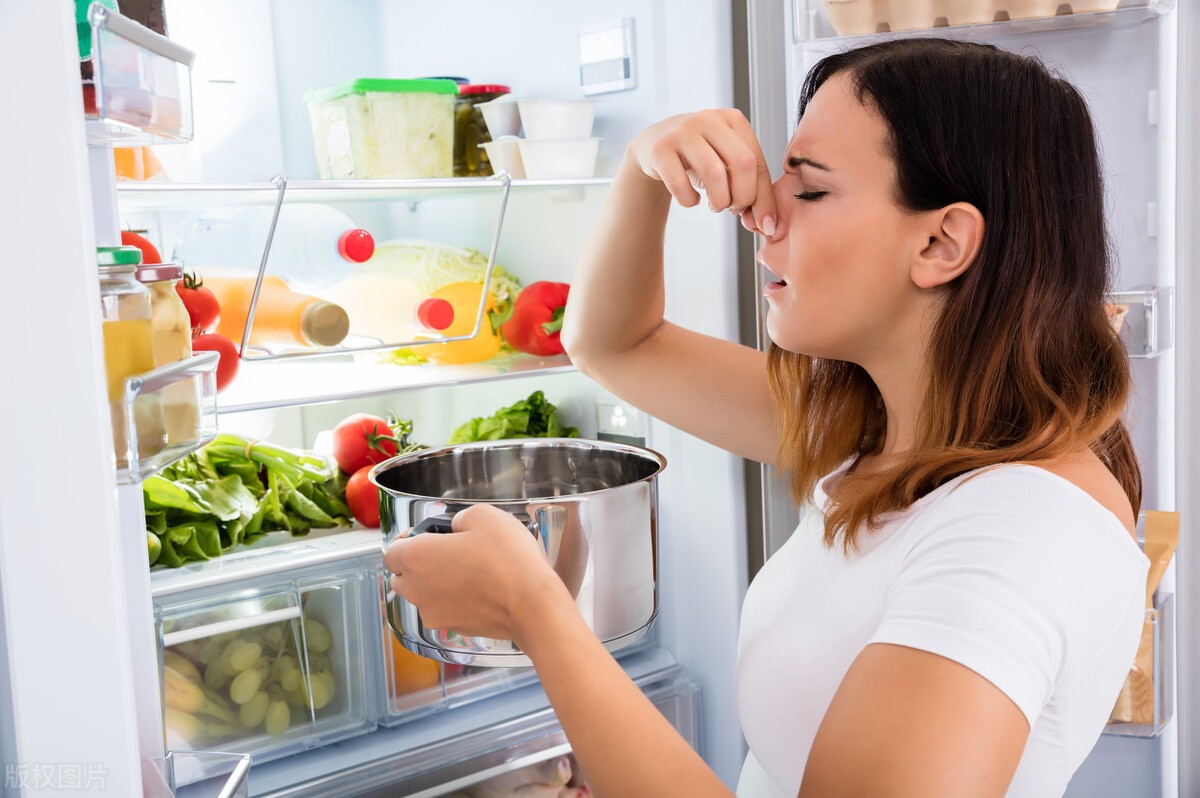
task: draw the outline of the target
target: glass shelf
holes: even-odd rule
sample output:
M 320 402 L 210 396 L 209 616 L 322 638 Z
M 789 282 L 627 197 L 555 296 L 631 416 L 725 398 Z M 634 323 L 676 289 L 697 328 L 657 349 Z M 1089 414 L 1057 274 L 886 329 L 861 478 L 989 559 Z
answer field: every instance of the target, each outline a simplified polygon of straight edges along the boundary
M 839 45 L 852 46 L 878 36 L 896 37 L 932 35 L 966 39 L 991 40 L 1011 36 L 1022 36 L 1080 28 L 1133 26 L 1173 10 L 1175 0 L 1125 0 L 1117 7 L 1117 0 L 1064 3 L 1048 0 L 1033 3 L 1028 0 L 937 0 L 907 4 L 895 25 L 887 21 L 896 5 L 889 6 L 880 0 L 793 0 L 793 41 L 817 43 L 823 40 L 836 40 Z M 1059 9 L 1073 5 L 1088 8 L 1114 6 L 1108 10 L 1090 10 L 1077 13 L 1058 13 Z M 830 22 L 829 8 L 834 8 L 837 26 Z M 1028 9 L 1028 17 L 1020 18 L 1022 8 Z M 905 29 L 893 30 L 898 25 L 904 25 Z
M 191 141 L 193 137 L 191 90 L 191 71 L 194 53 L 165 37 L 99 4 L 92 4 L 88 16 L 92 29 L 92 59 L 93 81 L 83 83 L 83 101 L 87 130 L 89 146 L 132 146 Z
M 495 176 L 483 178 L 459 178 L 414 180 L 288 180 L 287 185 L 287 201 L 320 203 L 358 201 L 399 201 L 413 203 L 436 199 L 460 197 L 481 191 L 494 191 L 503 185 L 502 178 Z M 185 210 L 208 205 L 268 205 L 275 202 L 280 188 L 276 182 L 219 184 L 154 182 L 118 183 L 118 200 L 122 211 Z M 569 180 L 512 180 L 510 184 L 513 191 L 555 192 L 565 195 L 611 184 L 611 177 Z
M 280 361 L 268 363 L 243 362 L 237 377 L 221 395 L 220 412 L 224 414 L 246 411 L 330 402 L 353 398 L 384 395 L 405 389 L 473 383 L 504 378 L 575 371 L 575 367 L 565 355 L 544 358 L 522 354 L 502 355 L 486 361 L 461 365 L 398 365 L 385 363 L 321 360 Z
M 124 400 L 112 403 L 112 420 L 119 464 L 116 481 L 121 484 L 133 484 L 143 480 L 211 441 L 217 433 L 217 414 L 215 376 L 219 353 L 205 352 L 185 360 L 163 366 L 126 380 Z

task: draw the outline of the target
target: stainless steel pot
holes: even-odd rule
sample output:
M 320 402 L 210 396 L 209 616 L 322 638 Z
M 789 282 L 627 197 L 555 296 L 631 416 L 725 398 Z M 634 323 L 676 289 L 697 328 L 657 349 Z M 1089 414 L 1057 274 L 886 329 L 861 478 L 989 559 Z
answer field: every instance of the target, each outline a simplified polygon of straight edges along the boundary
M 611 652 L 644 638 L 657 612 L 657 524 L 656 479 L 667 463 L 660 454 L 640 447 L 592 440 L 564 438 L 487 441 L 420 451 L 394 457 L 372 468 L 368 477 L 380 490 L 380 515 L 385 547 L 401 533 L 449 532 L 452 515 L 472 504 L 489 503 L 518 517 L 540 541 L 550 563 L 570 591 L 583 618 Z M 491 666 L 529 666 L 531 662 L 512 641 L 459 635 L 451 630 L 428 628 L 421 622 L 416 607 L 388 590 L 387 611 L 390 624 L 404 647 L 427 657 L 457 664 Z

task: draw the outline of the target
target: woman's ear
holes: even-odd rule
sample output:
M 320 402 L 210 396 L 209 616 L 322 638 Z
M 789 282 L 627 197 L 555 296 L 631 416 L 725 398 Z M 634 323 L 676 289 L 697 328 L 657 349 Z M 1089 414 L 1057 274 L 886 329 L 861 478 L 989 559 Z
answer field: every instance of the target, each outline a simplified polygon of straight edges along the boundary
M 977 208 L 970 203 L 958 202 L 922 215 L 926 221 L 924 232 L 927 237 L 927 244 L 915 255 L 911 269 L 911 279 L 919 288 L 932 288 L 946 284 L 962 274 L 975 260 L 980 250 L 985 227 L 984 218 Z

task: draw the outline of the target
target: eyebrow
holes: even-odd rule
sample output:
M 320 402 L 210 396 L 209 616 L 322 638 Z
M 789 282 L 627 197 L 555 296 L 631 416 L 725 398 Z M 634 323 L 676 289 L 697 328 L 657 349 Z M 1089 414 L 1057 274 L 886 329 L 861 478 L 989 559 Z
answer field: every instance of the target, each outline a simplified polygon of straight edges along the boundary
M 802 166 L 807 166 L 827 172 L 832 171 L 829 167 L 806 157 L 797 157 L 789 156 L 787 159 L 787 166 L 791 168 L 798 168 Z

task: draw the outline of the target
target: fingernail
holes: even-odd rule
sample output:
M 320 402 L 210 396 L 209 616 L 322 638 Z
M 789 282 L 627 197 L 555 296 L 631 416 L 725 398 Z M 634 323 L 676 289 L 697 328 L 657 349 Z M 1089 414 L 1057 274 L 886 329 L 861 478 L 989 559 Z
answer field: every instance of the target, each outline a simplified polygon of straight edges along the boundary
M 760 227 L 766 237 L 771 238 L 774 236 L 776 230 L 775 219 L 771 216 L 767 216 L 763 218 Z

